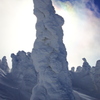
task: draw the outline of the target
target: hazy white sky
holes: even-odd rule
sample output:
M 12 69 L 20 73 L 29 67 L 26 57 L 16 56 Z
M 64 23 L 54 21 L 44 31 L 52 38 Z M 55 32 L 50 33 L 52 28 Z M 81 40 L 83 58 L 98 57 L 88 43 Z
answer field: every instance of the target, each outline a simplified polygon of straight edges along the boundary
M 100 23 L 99 25 L 100 19 L 94 16 L 92 12 L 85 7 L 84 8 L 84 4 L 81 4 L 80 7 L 76 7 L 77 3 L 73 6 L 68 2 L 64 4 L 57 4 L 60 5 L 56 7 L 57 11 L 60 15 L 64 17 L 65 21 L 65 25 L 63 26 L 64 32 L 64 42 L 67 48 L 69 65 L 70 67 L 75 66 L 82 65 L 82 58 L 85 56 L 92 67 L 95 63 L 100 57 L 100 48 L 99 46 L 100 42 L 99 40 L 100 36 L 99 29 Z M 35 41 L 35 27 L 36 19 L 34 15 L 33 14 L 33 4 L 32 0 L 0 0 L 0 58 L 4 57 L 2 56 L 7 56 L 8 63 L 9 63 L 11 59 L 10 58 L 11 53 L 15 53 L 16 54 L 19 50 L 23 50 L 27 52 L 32 50 L 34 39 Z M 11 66 L 11 64 L 8 65 Z
M 11 53 L 16 53 L 20 50 L 25 50 L 27 52 L 32 50 L 33 44 L 35 37 L 35 27 L 36 19 L 34 15 L 33 14 L 33 4 L 32 0 L 0 0 L 0 58 L 2 58 L 2 56 L 6 55 L 9 63 L 10 59 L 11 61 L 10 56 Z

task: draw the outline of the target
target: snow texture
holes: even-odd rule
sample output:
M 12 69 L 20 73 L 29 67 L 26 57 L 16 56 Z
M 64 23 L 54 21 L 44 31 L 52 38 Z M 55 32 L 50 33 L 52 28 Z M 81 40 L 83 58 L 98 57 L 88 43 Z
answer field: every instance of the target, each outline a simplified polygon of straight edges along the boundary
M 84 73 L 89 73 L 91 68 L 91 67 L 87 61 L 86 58 L 82 58 L 83 62 L 84 60 L 82 67 L 83 67 L 82 70 Z
M 36 15 L 37 19 L 36 28 L 37 32 L 36 33 L 36 37 L 37 37 L 35 41 L 33 50 L 32 51 L 32 57 L 34 66 L 38 74 L 38 81 L 37 85 L 33 88 L 32 94 L 30 100 L 74 100 L 74 97 L 72 92 L 71 83 L 69 77 L 68 67 L 68 63 L 66 60 L 66 55 L 67 55 L 65 47 L 63 43 L 63 31 L 61 26 L 64 24 L 64 21 L 62 17 L 56 14 L 54 8 L 53 8 L 51 0 L 33 0 L 34 4 L 34 14 Z
M 15 54 L 11 54 L 12 60 L 12 68 L 11 73 L 10 73 L 13 78 L 14 81 L 17 82 L 17 86 L 20 90 L 22 93 L 22 94 L 26 96 L 27 99 L 28 97 L 28 100 L 29 100 L 30 97 L 32 93 L 32 89 L 35 85 L 37 82 L 37 74 L 34 68 L 33 63 L 31 56 L 31 53 L 27 52 L 29 53 L 27 53 L 23 51 L 19 51 L 15 56 Z
M 6 57 L 5 55 L 2 59 L 1 61 L 0 59 L 0 68 L 6 73 L 10 72 L 9 71 L 9 69 Z
M 76 72 L 81 72 L 82 71 L 82 67 L 80 66 L 79 65 L 76 69 Z
M 78 100 L 99 100 L 97 99 L 87 95 L 74 90 L 75 99 Z
M 26 95 L 29 95 L 27 93 L 23 95 L 20 88 L 17 88 L 17 83 L 13 81 L 10 75 L 8 74 L 5 75 L 4 71 L 1 69 L 0 70 L 0 100 L 29 100 L 29 98 L 26 98 Z M 76 100 L 99 100 L 97 99 L 96 99 L 87 95 L 81 93 L 77 91 L 74 91 L 74 93 Z M 29 84 L 28 86 L 30 86 Z
M 95 66 L 91 67 L 88 62 L 87 62 L 85 58 L 83 58 L 83 62 L 84 60 L 82 67 L 80 66 L 78 66 L 76 72 L 70 71 L 71 78 L 72 80 L 72 84 L 73 88 L 86 94 L 92 96 L 96 98 L 99 98 L 99 100 L 100 100 L 100 64 L 100 60 L 97 61 Z
M 20 89 L 16 88 L 16 85 L 13 81 L 13 79 L 12 81 L 10 77 L 8 77 L 8 73 L 5 73 L 0 67 L 0 100 L 29 100 L 27 99 L 26 99 L 22 93 L 21 94 Z
M 100 61 L 99 59 L 96 63 L 95 69 L 93 73 L 92 74 L 93 78 L 92 76 L 93 81 L 95 84 L 96 89 L 99 94 L 100 94 Z

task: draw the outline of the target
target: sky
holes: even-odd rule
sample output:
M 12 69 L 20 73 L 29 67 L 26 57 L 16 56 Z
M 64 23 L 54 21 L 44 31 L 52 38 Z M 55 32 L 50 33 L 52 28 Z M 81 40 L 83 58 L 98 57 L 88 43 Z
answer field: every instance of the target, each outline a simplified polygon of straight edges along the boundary
M 75 66 L 73 67 L 82 66 L 83 61 L 81 59 L 85 57 L 91 66 L 94 66 L 96 62 L 96 61 L 100 59 L 100 27 L 100 19 L 99 8 L 100 2 L 99 0 L 95 0 L 95 2 L 92 0 L 54 0 L 52 1 L 55 8 L 56 12 L 64 18 L 65 22 L 63 26 L 64 36 L 63 40 L 66 47 L 67 53 L 68 53 L 67 58 L 67 59 L 69 63 L 69 68 Z M 4 56 L 6 56 L 8 61 L 9 67 L 11 67 L 11 59 L 10 57 L 11 53 L 15 53 L 16 54 L 20 49 L 20 51 L 23 50 L 27 52 L 31 52 L 33 47 L 33 45 L 35 38 L 36 32 L 35 28 L 36 18 L 33 14 L 33 4 L 32 0 L 0 0 L 0 59 Z

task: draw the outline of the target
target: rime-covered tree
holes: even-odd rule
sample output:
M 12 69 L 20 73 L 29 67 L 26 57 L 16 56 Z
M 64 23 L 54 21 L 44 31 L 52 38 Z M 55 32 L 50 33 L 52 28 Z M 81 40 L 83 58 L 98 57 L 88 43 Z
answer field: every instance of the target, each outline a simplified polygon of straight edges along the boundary
M 71 83 L 69 77 L 68 67 L 68 63 L 66 60 L 66 55 L 67 55 L 65 47 L 63 43 L 63 33 L 62 26 L 64 23 L 64 21 L 62 17 L 56 14 L 55 13 L 54 6 L 53 8 L 51 0 L 33 0 L 34 4 L 34 14 L 36 15 L 37 19 L 36 28 L 37 32 L 36 33 L 36 37 L 37 37 L 35 41 L 33 50 L 32 51 L 32 55 L 33 63 L 38 74 L 38 82 L 36 86 L 34 87 L 32 92 L 33 92 L 30 100 L 74 100 L 74 98 L 71 87 Z

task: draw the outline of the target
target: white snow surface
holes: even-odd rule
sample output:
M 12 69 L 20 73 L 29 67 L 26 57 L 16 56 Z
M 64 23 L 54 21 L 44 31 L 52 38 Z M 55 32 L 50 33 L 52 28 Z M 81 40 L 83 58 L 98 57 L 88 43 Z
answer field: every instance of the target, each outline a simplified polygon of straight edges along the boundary
M 3 73 L 8 73 L 9 71 L 9 69 L 6 57 L 5 55 L 2 59 L 1 61 L 0 59 L 0 67 L 2 70 L 3 71 L 5 72 Z
M 33 63 L 31 56 L 31 53 L 29 52 L 27 53 L 23 51 L 20 51 L 16 54 L 11 54 L 12 60 L 12 67 L 11 74 L 14 81 L 18 83 L 18 86 L 16 86 L 20 89 L 21 93 L 25 95 L 27 99 L 28 100 L 29 100 L 29 99 L 31 95 L 32 89 L 35 85 L 37 82 L 37 74 L 34 68 Z
M 37 32 L 36 33 L 36 37 L 37 37 L 35 41 L 33 50 L 32 51 L 32 55 L 33 63 L 38 74 L 38 81 L 37 85 L 33 88 L 32 94 L 30 100 L 74 100 L 74 97 L 72 92 L 71 83 L 69 77 L 68 68 L 68 64 L 66 60 L 66 55 L 67 55 L 65 47 L 63 43 L 63 33 L 62 26 L 64 23 L 64 21 L 62 17 L 56 14 L 54 8 L 53 8 L 51 0 L 33 0 L 34 4 L 34 14 L 36 15 L 37 19 L 36 28 Z
M 78 100 L 99 100 L 97 99 L 87 95 L 74 90 L 73 93 L 74 91 L 75 99 Z

